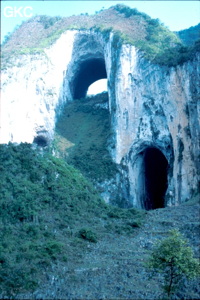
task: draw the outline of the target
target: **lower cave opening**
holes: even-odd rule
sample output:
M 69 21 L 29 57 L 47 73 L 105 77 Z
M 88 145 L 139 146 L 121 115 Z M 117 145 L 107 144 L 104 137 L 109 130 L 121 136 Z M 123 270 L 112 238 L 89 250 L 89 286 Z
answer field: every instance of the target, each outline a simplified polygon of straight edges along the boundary
M 148 210 L 159 208 L 165 208 L 165 195 L 168 185 L 167 179 L 168 165 L 168 161 L 164 155 L 159 149 L 155 148 L 147 148 L 143 153 L 143 165 L 144 183 L 144 187 L 145 191 L 143 195 L 144 199 L 143 200 L 143 207 Z
M 36 136 L 33 141 L 33 143 L 34 143 L 41 147 L 46 147 L 48 144 L 47 138 L 41 135 L 37 136 Z

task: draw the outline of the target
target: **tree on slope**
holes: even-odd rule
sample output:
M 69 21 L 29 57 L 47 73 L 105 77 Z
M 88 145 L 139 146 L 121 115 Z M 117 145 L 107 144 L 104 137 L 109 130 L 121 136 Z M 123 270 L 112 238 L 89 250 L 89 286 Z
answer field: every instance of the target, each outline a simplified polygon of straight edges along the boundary
M 191 248 L 187 244 L 187 242 L 178 230 L 171 230 L 168 237 L 163 240 L 158 242 L 155 246 L 148 261 L 147 266 L 154 275 L 156 271 L 163 275 L 164 280 L 163 289 L 167 294 L 169 300 L 172 296 L 177 289 L 180 285 L 181 279 L 185 278 L 190 279 L 200 276 L 200 265 L 198 260 L 194 258 L 193 252 Z

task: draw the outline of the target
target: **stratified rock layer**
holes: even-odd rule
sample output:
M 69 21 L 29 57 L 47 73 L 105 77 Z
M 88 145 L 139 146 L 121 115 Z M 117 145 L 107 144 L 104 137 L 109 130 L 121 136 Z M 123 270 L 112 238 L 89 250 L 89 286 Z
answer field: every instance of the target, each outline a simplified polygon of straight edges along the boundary
M 44 54 L 27 55 L 13 60 L 13 65 L 2 73 L 1 131 L 0 143 L 17 142 L 35 142 L 42 147 L 53 141 L 56 120 L 61 112 L 65 103 L 73 100 L 77 97 L 85 96 L 87 89 L 91 83 L 106 76 L 108 81 L 109 109 L 111 116 L 111 125 L 113 134 L 110 149 L 113 160 L 121 166 L 121 176 L 115 180 L 116 190 L 128 205 L 150 209 L 168 205 L 176 205 L 189 199 L 197 190 L 198 182 L 199 124 L 198 113 L 199 109 L 197 100 L 199 95 L 199 89 L 198 81 L 200 70 L 199 64 L 200 56 L 197 55 L 183 65 L 169 68 L 153 64 L 143 58 L 141 53 L 132 45 L 121 45 L 120 41 L 113 33 L 105 35 L 91 30 L 85 31 L 67 31 L 49 48 L 44 50 Z M 156 192 L 156 177 L 162 177 L 158 183 L 160 194 Z M 156 176 L 149 168 L 154 169 L 154 163 L 157 174 Z M 104 192 L 105 197 L 109 201 L 109 193 Z M 109 190 L 110 183 L 105 184 Z M 162 198 L 155 200 L 156 196 Z M 154 204 L 160 201 L 160 205 Z

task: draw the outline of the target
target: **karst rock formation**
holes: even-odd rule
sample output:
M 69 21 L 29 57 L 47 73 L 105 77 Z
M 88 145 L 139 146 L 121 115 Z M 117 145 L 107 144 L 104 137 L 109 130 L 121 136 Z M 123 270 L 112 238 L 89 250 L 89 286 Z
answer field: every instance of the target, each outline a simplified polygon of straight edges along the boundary
M 152 63 L 143 57 L 142 53 L 133 45 L 126 43 L 119 44 L 112 31 L 106 39 L 102 33 L 94 30 L 67 30 L 49 47 L 45 48 L 43 54 L 32 54 L 16 57 L 14 65 L 2 71 L 1 110 L 1 122 L 0 143 L 13 143 L 41 141 L 45 144 L 51 144 L 54 134 L 56 121 L 66 103 L 85 96 L 89 85 L 99 79 L 106 78 L 108 83 L 109 109 L 111 118 L 112 138 L 112 146 L 110 150 L 113 161 L 117 164 L 123 166 L 122 179 L 118 180 L 118 188 L 125 189 L 126 200 L 132 206 L 140 207 L 148 209 L 173 205 L 189 200 L 197 190 L 199 169 L 198 159 L 199 149 L 199 120 L 198 116 L 199 108 L 198 96 L 200 87 L 198 81 L 200 77 L 200 56 L 197 52 L 191 60 L 174 67 L 168 67 Z

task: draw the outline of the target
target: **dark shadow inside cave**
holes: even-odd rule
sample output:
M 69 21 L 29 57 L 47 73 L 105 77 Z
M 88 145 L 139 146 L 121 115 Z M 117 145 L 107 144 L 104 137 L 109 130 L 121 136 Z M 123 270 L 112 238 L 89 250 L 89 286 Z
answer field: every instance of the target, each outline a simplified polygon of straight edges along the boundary
M 33 143 L 34 143 L 41 147 L 46 147 L 48 145 L 48 141 L 47 140 L 44 136 L 38 136 L 34 138 Z
M 148 210 L 165 207 L 165 194 L 168 186 L 167 179 L 168 162 L 166 158 L 161 151 L 156 148 L 147 148 L 143 154 L 144 159 L 143 163 L 144 173 L 144 184 L 145 190 L 144 197 L 144 201 L 143 205 L 146 210 Z
M 74 99 L 78 99 L 83 98 L 86 96 L 88 88 L 91 84 L 100 79 L 108 78 L 107 77 L 107 76 L 104 59 L 92 59 L 84 61 L 81 65 L 78 72 L 74 80 L 73 97 Z

